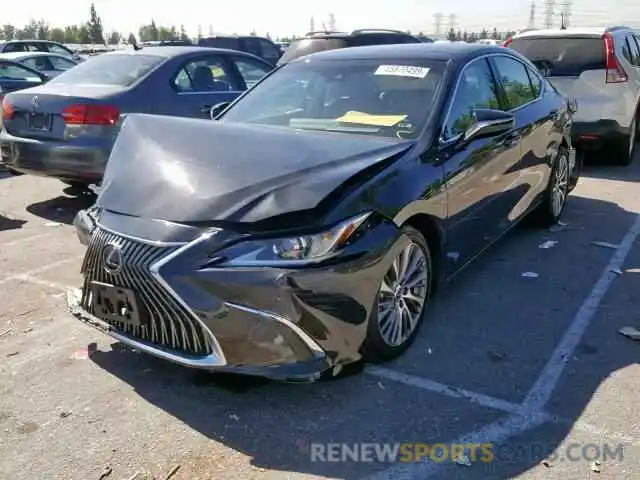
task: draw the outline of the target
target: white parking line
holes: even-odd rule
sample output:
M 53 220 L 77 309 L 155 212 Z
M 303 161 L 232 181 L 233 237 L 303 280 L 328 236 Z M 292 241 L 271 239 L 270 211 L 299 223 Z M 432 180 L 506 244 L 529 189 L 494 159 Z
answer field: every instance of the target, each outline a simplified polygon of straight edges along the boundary
M 8 242 L 2 244 L 3 248 L 15 246 L 32 241 L 46 237 L 52 235 L 50 234 L 52 233 L 48 232 L 47 233 L 43 233 L 21 238 Z
M 23 272 L 10 275 L 4 278 L 0 279 L 0 285 L 19 279 L 20 276 L 30 277 L 59 266 L 76 261 L 84 257 L 80 255 L 54 262 L 44 265 L 35 269 Z
M 500 399 L 456 387 L 449 386 L 441 383 L 415 376 L 409 375 L 385 368 L 375 366 L 369 366 L 364 370 L 368 374 L 387 379 L 432 392 L 454 398 L 464 399 L 472 403 L 489 408 L 509 413 L 524 415 L 524 411 L 521 405 L 516 404 Z
M 590 293 L 580 308 L 548 362 L 523 403 L 525 407 L 536 410 L 543 409 L 549 400 L 568 362 L 572 357 L 575 349 L 581 341 L 584 333 L 597 311 L 599 305 L 613 282 L 619 276 L 615 271 L 621 269 L 627 256 L 640 232 L 640 215 L 638 215 L 630 229 L 616 250 L 613 256 Z
M 449 442 L 439 442 L 447 445 L 456 444 L 465 444 L 495 442 L 501 442 L 512 436 L 534 428 L 545 422 L 545 415 L 524 417 L 519 415 L 509 415 L 474 432 L 462 436 Z M 404 464 L 392 467 L 384 471 L 368 476 L 363 480 L 413 480 L 418 479 L 423 480 L 447 464 L 428 460 L 424 462 Z

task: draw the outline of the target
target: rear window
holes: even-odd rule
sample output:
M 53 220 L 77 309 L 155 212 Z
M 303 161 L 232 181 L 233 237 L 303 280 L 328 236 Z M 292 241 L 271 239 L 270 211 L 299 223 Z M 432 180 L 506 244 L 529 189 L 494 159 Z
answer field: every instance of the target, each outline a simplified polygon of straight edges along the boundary
M 604 43 L 601 38 L 551 37 L 528 37 L 514 39 L 510 47 L 525 56 L 543 71 L 546 76 L 577 76 L 587 70 L 600 70 L 605 69 L 605 56 Z
M 346 40 L 338 38 L 315 38 L 313 39 L 304 39 L 295 41 L 290 44 L 279 61 L 279 63 L 285 63 L 299 57 L 322 51 L 344 48 L 347 46 Z
M 105 85 L 127 87 L 132 85 L 141 79 L 155 67 L 165 60 L 165 57 L 160 56 L 137 54 L 105 54 L 92 57 L 52 79 L 49 83 L 66 84 L 86 84 Z

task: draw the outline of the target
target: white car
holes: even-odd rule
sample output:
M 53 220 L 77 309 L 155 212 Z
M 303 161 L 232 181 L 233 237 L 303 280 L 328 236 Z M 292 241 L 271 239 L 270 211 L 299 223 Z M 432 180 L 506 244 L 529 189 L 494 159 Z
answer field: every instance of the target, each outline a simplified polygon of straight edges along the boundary
M 13 52 L 0 54 L 0 59 L 6 59 L 14 61 L 41 72 L 50 78 L 54 77 L 78 64 L 78 61 L 57 53 L 32 51 L 26 52 Z
M 514 49 L 532 61 L 558 90 L 566 96 L 577 100 L 578 109 L 574 116 L 573 145 L 580 150 L 599 150 L 606 153 L 606 159 L 618 164 L 627 165 L 632 161 L 640 126 L 639 112 L 640 94 L 640 37 L 630 28 L 622 27 L 584 29 L 580 28 L 537 30 L 515 34 L 504 46 Z

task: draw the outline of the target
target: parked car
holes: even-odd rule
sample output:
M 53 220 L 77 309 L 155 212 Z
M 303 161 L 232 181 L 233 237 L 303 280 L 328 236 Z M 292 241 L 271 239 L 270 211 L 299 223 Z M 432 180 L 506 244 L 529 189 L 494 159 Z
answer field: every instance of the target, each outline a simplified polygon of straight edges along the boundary
M 281 49 L 271 40 L 267 38 L 255 36 L 221 36 L 203 37 L 197 42 L 199 46 L 228 49 L 240 51 L 252 54 L 268 62 L 274 67 L 282 54 Z
M 87 185 L 100 181 L 118 127 L 120 116 L 135 112 L 207 118 L 212 105 L 233 99 L 271 70 L 271 65 L 257 57 L 241 52 L 192 46 L 188 47 L 155 47 L 106 53 L 89 59 L 55 77 L 45 85 L 6 95 L 3 101 L 4 128 L 0 132 L 0 141 L 3 145 L 3 160 L 9 167 L 25 173 L 55 177 L 72 184 Z
M 77 61 L 81 61 L 82 59 L 78 54 L 61 43 L 45 40 L 28 39 L 30 40 L 11 40 L 0 42 L 0 53 L 27 52 L 46 52 L 60 54 L 71 58 Z
M 88 247 L 82 268 L 85 284 L 80 292 L 70 292 L 68 300 L 74 316 L 137 349 L 190 367 L 224 370 L 290 380 L 308 380 L 362 358 L 379 361 L 399 356 L 415 339 L 436 286 L 453 275 L 517 223 L 530 215 L 545 226 L 557 222 L 580 173 L 570 141 L 571 114 L 565 101 L 523 56 L 498 46 L 419 44 L 337 49 L 296 60 L 266 76 L 213 121 L 135 114 L 127 117 L 118 135 L 95 206 L 80 212 L 74 221 L 80 241 Z
M 49 79 L 45 74 L 15 61 L 4 58 L 0 54 L 0 87 L 5 95 L 11 92 L 45 84 Z
M 0 59 L 7 59 L 20 63 L 40 72 L 44 73 L 47 77 L 52 78 L 80 63 L 68 57 L 57 54 L 45 52 L 15 52 L 13 53 L 4 53 L 0 54 Z
M 640 128 L 639 106 L 640 102 L 640 37 L 627 27 L 606 28 L 575 28 L 531 31 L 515 35 L 508 43 L 508 47 L 522 54 L 535 63 L 558 91 L 577 100 L 578 110 L 574 118 L 573 142 L 577 149 L 602 151 L 606 159 L 622 165 L 627 165 L 632 162 Z
M 420 39 L 403 31 L 380 29 L 359 29 L 349 33 L 345 32 L 325 31 L 308 32 L 303 38 L 292 41 L 278 62 L 279 66 L 299 57 L 322 51 L 352 47 L 391 44 L 421 43 Z

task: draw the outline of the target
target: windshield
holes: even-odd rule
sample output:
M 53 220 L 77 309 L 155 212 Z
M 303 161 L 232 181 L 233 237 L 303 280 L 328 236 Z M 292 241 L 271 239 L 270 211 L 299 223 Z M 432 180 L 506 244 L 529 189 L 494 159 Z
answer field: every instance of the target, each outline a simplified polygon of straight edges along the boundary
M 509 47 L 519 52 L 537 66 L 547 76 L 579 76 L 584 70 L 596 70 L 605 69 L 605 58 L 604 43 L 601 38 L 585 37 L 526 37 L 514 39 Z
M 151 70 L 164 61 L 165 57 L 160 56 L 136 54 L 104 54 L 89 58 L 71 69 L 65 71 L 50 81 L 50 83 L 65 84 L 89 84 L 128 87 L 135 83 L 143 77 Z
M 419 61 L 350 61 L 331 62 L 297 62 L 282 67 L 257 85 L 224 114 L 220 121 L 259 124 L 302 129 L 334 131 L 404 138 L 416 138 L 424 127 L 438 94 L 444 69 L 444 63 Z

